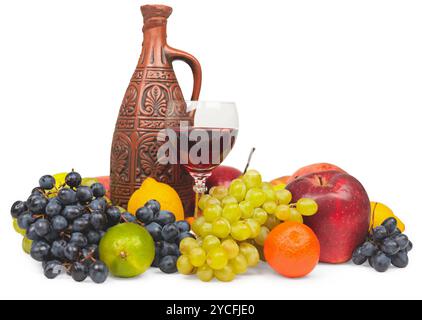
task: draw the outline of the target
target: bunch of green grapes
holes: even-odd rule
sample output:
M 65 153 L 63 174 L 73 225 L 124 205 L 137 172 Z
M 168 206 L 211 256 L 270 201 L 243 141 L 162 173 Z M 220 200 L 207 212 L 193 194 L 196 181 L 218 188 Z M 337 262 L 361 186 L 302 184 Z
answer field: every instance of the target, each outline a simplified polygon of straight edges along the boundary
M 222 240 L 212 234 L 205 237 L 196 239 L 188 238 L 183 239 L 180 244 L 180 249 L 181 255 L 177 261 L 177 268 L 180 273 L 186 275 L 196 274 L 201 281 L 208 282 L 215 278 L 220 281 L 225 282 L 231 282 L 237 275 L 246 273 L 249 267 L 254 267 L 259 264 L 260 258 L 259 253 L 255 246 L 249 243 L 245 242 L 240 243 L 231 238 L 227 238 Z

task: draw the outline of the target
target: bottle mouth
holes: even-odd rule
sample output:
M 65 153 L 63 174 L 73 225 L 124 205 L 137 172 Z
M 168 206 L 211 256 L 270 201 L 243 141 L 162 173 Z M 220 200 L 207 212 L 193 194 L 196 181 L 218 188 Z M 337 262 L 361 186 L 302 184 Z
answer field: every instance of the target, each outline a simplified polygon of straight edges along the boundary
M 144 18 L 146 20 L 153 18 L 162 18 L 166 19 L 171 15 L 173 10 L 171 7 L 164 5 L 143 5 L 145 6 L 141 6 L 141 11 Z

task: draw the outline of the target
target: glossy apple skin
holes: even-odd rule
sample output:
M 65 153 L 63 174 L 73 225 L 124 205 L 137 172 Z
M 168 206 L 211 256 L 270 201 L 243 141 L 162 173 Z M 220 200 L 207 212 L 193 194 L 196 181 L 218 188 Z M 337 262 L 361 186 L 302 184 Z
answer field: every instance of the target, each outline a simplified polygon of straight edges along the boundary
M 239 178 L 243 173 L 239 170 L 235 168 L 226 166 L 218 166 L 217 168 L 213 170 L 212 174 L 207 180 L 207 186 L 208 190 L 213 187 L 216 186 L 222 186 L 229 187 L 231 182 L 235 179 Z
M 348 173 L 336 165 L 335 165 L 328 163 L 318 163 L 310 165 L 309 165 L 299 169 L 288 179 L 287 184 L 288 184 L 301 177 L 312 173 L 317 173 L 327 171 L 335 171 L 343 173 Z
M 371 208 L 368 195 L 361 183 L 356 179 L 348 174 L 340 173 L 336 171 L 328 171 L 318 173 L 310 174 L 295 180 L 286 187 L 293 195 L 293 203 L 302 198 L 312 198 L 318 203 L 319 209 L 318 213 L 311 217 L 304 217 L 304 223 L 310 227 L 315 232 L 321 243 L 321 251 L 320 262 L 335 264 L 343 263 L 350 260 L 355 249 L 365 241 L 369 229 Z

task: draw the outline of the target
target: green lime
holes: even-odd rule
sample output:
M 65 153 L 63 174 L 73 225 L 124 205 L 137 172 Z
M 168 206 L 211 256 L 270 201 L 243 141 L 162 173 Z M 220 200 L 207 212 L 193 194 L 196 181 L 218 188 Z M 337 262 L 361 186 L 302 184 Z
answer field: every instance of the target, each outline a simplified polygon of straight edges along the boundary
M 117 277 L 126 278 L 130 278 L 135 277 L 145 272 L 151 265 L 155 256 L 155 247 L 153 239 L 147 230 L 139 225 L 132 223 L 124 223 L 111 228 L 107 232 L 102 239 L 99 246 L 100 258 L 107 266 L 112 274 Z

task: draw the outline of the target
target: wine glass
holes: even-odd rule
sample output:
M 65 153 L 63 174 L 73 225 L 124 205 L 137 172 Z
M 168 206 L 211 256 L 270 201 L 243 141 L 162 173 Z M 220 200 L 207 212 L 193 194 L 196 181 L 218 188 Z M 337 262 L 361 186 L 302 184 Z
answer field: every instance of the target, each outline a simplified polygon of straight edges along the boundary
M 165 136 L 166 146 L 163 147 L 159 156 L 159 160 L 173 164 L 182 165 L 193 178 L 194 182 L 193 189 L 196 195 L 195 208 L 195 219 L 199 212 L 198 203 L 201 196 L 207 191 L 206 182 L 211 175 L 213 170 L 223 162 L 234 146 L 238 133 L 239 124 L 237 108 L 235 103 L 229 102 L 191 101 L 171 101 L 167 109 Z

